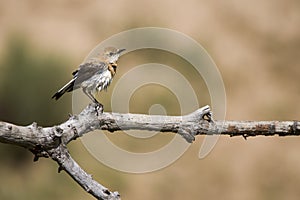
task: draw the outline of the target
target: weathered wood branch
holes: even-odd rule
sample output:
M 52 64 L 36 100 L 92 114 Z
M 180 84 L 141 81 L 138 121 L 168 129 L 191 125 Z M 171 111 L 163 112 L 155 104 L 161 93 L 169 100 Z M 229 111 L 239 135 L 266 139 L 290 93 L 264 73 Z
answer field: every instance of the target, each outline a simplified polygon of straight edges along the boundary
M 50 157 L 59 164 L 59 171 L 64 170 L 80 185 L 88 192 L 98 199 L 116 200 L 121 198 L 117 192 L 112 192 L 94 180 L 73 160 L 68 151 L 66 145 L 73 140 L 96 129 L 107 130 L 111 132 L 122 130 L 143 130 L 178 133 L 188 142 L 194 141 L 196 135 L 210 135 L 217 134 L 233 136 L 243 136 L 243 137 L 263 135 L 264 136 L 272 136 L 276 135 L 283 136 L 296 136 L 300 135 L 300 125 L 298 121 L 286 121 L 282 122 L 278 121 L 213 121 L 209 106 L 205 106 L 188 115 L 182 116 L 165 116 L 153 115 L 131 114 L 109 113 L 99 113 L 95 104 L 91 104 L 78 115 L 73 116 L 65 122 L 56 126 L 43 128 L 34 123 L 28 126 L 19 126 L 4 122 L 0 122 L 0 142 L 17 145 L 25 148 L 33 152 L 35 156 L 34 160 L 38 160 L 39 157 Z
M 238 136 L 242 136 L 245 138 L 252 136 L 252 137 L 257 136 L 272 136 L 276 135 L 281 136 L 299 136 L 300 134 L 300 125 L 299 121 L 218 121 L 216 124 L 219 134 L 223 135 Z
M 98 199 L 101 199 L 116 200 L 120 199 L 120 196 L 118 192 L 111 192 L 106 188 L 94 180 L 93 181 L 92 176 L 86 173 L 72 158 L 67 149 L 64 145 L 61 145 L 56 148 L 48 151 L 47 152 L 52 159 L 56 161 L 59 165 L 59 171 L 64 170 L 78 183 L 84 188 L 84 190 L 91 194 Z

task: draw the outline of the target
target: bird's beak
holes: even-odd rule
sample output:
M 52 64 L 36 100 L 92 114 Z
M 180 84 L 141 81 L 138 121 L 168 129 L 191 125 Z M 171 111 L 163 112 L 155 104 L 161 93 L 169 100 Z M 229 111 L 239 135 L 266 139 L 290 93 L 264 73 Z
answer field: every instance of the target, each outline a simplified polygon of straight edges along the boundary
M 127 49 L 118 49 L 117 53 L 120 54 Z

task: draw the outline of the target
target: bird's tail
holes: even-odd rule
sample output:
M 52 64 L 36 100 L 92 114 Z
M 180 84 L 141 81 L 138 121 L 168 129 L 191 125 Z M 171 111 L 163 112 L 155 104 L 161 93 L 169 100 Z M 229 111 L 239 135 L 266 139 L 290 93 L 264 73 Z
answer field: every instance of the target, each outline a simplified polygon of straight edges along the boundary
M 65 85 L 51 97 L 54 98 L 56 100 L 58 100 L 65 92 L 69 92 L 73 91 L 74 88 L 75 78 L 74 78 Z

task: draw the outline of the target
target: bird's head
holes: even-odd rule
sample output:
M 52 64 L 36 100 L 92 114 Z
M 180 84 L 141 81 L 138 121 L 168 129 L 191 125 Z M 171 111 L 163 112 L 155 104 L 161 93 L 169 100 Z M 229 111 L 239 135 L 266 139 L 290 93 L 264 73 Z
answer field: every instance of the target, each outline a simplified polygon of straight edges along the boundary
M 109 63 L 111 64 L 115 64 L 117 61 L 122 52 L 126 50 L 124 49 L 119 49 L 112 47 L 108 47 L 104 49 L 103 55 L 102 55 L 104 60 Z

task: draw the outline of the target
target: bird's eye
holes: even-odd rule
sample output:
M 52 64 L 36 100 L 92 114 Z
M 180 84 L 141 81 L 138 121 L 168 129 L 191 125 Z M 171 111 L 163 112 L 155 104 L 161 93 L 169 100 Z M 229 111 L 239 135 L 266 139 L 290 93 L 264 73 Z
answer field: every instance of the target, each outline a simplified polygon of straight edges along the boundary
M 113 52 L 110 52 L 109 55 L 112 56 L 113 54 Z

